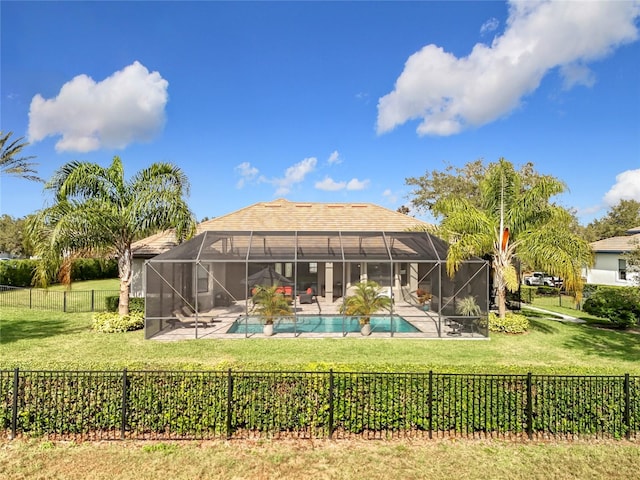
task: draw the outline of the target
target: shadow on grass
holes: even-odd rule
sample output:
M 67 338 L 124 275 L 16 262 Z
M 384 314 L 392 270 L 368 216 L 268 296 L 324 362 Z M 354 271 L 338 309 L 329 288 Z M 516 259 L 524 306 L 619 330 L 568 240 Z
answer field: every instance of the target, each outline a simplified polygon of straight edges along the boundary
M 73 322 L 67 319 L 57 317 L 42 318 L 42 313 L 35 318 L 26 319 L 21 316 L 13 317 L 9 314 L 3 314 L 0 326 L 0 345 L 22 340 L 49 338 L 58 335 L 65 335 L 81 333 L 87 331 L 87 326 L 82 324 L 73 325 Z
M 559 328 L 550 322 L 552 321 L 544 322 L 534 319 L 529 318 L 530 329 L 544 334 L 556 334 L 559 332 Z
M 598 357 L 608 358 L 633 362 L 640 361 L 640 335 L 634 333 L 616 330 L 610 330 L 582 324 L 583 325 L 566 325 L 574 330 L 573 334 L 564 342 L 565 346 L 569 348 L 581 351 L 587 355 Z

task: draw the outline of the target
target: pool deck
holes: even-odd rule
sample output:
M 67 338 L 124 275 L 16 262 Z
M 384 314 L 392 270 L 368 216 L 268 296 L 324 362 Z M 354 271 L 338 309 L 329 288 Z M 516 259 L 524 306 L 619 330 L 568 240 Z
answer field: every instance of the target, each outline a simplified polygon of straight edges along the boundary
M 192 339 L 240 339 L 251 338 L 274 339 L 297 338 L 386 338 L 425 339 L 467 339 L 484 340 L 489 339 L 477 331 L 467 331 L 454 322 L 449 325 L 445 325 L 444 318 L 440 325 L 438 314 L 430 311 L 425 312 L 415 306 L 402 302 L 395 302 L 393 311 L 394 315 L 401 316 L 420 331 L 404 333 L 396 332 L 392 334 L 373 331 L 370 336 L 364 336 L 358 332 L 316 333 L 305 332 L 289 333 L 276 333 L 268 338 L 261 333 L 227 333 L 235 321 L 245 314 L 246 306 L 245 301 L 240 301 L 227 307 L 218 307 L 201 315 L 188 325 L 182 323 L 168 328 L 155 335 L 151 340 L 166 341 L 172 341 Z M 338 315 L 341 302 L 341 298 L 331 303 L 324 302 L 308 304 L 295 304 L 295 313 L 299 315 Z

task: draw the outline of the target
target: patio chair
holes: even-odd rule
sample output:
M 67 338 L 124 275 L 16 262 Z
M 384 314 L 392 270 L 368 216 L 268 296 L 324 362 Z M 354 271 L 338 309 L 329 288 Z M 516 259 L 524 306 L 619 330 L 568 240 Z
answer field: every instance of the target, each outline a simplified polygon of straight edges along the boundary
M 314 291 L 310 286 L 306 291 L 305 293 L 300 293 L 299 296 L 299 303 L 302 304 L 312 304 L 315 296 L 315 292 Z

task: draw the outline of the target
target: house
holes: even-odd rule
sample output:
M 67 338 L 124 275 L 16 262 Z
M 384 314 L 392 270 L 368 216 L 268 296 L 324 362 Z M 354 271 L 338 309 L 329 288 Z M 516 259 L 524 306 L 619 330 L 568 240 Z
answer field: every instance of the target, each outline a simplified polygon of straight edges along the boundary
M 260 202 L 222 216 L 198 224 L 196 235 L 209 231 L 222 231 L 226 232 L 239 231 L 283 232 L 304 231 L 404 231 L 410 229 L 426 229 L 430 224 L 371 203 L 336 203 L 292 202 L 285 199 L 279 199 L 269 202 Z M 132 244 L 133 263 L 132 267 L 133 275 L 131 287 L 131 296 L 144 297 L 143 273 L 145 261 L 169 250 L 177 245 L 174 230 L 167 230 L 141 240 Z
M 434 336 L 442 337 L 457 313 L 457 301 L 470 296 L 475 298 L 484 312 L 488 311 L 488 263 L 475 257 L 464 262 L 453 278 L 446 274 L 447 243 L 425 231 L 429 224 L 373 204 L 337 203 L 299 203 L 281 199 L 270 202 L 262 202 L 200 224 L 195 237 L 177 245 L 170 230 L 134 243 L 134 293 L 146 297 L 145 338 L 153 338 L 178 331 L 191 338 L 199 338 L 204 330 L 197 325 L 218 327 L 205 329 L 208 334 L 218 331 L 230 332 L 242 321 L 250 321 L 251 298 L 256 284 L 254 279 L 263 274 L 278 278 L 277 284 L 289 289 L 294 331 L 304 321 L 318 321 L 318 316 L 335 315 L 357 282 L 374 280 L 393 301 L 389 319 L 404 321 L 411 316 L 415 317 L 407 327 L 426 334 L 429 329 Z M 414 293 L 419 290 L 431 293 L 429 306 L 419 305 Z M 481 337 L 489 335 L 484 325 Z M 466 317 L 456 324 L 473 321 Z
M 594 254 L 594 263 L 593 267 L 585 270 L 586 283 L 595 284 L 617 286 L 630 286 L 637 285 L 638 272 L 632 272 L 628 270 L 625 255 L 640 245 L 640 225 L 627 231 L 627 235 L 608 238 L 591 243 Z

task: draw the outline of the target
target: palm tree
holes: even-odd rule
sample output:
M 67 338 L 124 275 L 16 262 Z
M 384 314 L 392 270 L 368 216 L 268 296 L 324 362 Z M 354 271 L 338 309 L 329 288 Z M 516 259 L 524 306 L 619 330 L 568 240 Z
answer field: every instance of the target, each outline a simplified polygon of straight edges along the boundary
M 272 325 L 275 317 L 290 315 L 293 311 L 289 303 L 289 299 L 281 293 L 281 289 L 278 285 L 270 286 L 261 286 L 257 285 L 252 298 L 254 305 L 252 311 L 261 317 L 266 325 Z
M 350 316 L 358 316 L 360 325 L 363 326 L 369 324 L 371 316 L 378 311 L 391 308 L 391 298 L 382 294 L 382 289 L 379 284 L 373 281 L 364 281 L 355 284 L 353 295 L 346 297 L 344 302 L 340 307 L 340 313 Z
M 473 205 L 466 197 L 447 196 L 437 201 L 434 209 L 445 218 L 439 228 L 439 233 L 450 242 L 447 260 L 447 270 L 450 275 L 454 274 L 464 260 L 474 255 L 482 256 L 487 254 L 491 256 L 500 317 L 504 318 L 506 311 L 506 290 L 514 291 L 518 290 L 518 276 L 514 264 L 516 260 L 564 278 L 566 288 L 576 292 L 579 300 L 583 286 L 581 268 L 592 264 L 592 253 L 589 244 L 571 231 L 571 216 L 565 209 L 549 202 L 552 196 L 562 193 L 565 189 L 564 183 L 550 176 L 540 176 L 534 179 L 526 178 L 517 172 L 511 163 L 503 158 L 489 166 L 480 184 L 480 206 Z
M 119 314 L 128 315 L 129 294 L 132 277 L 132 255 L 131 246 L 134 241 L 163 229 L 174 228 L 179 241 L 192 235 L 195 231 L 195 219 L 183 197 L 189 193 L 189 181 L 180 168 L 166 163 L 156 163 L 138 172 L 129 180 L 124 179 L 124 170 L 120 158 L 116 156 L 108 168 L 89 162 L 70 162 L 59 169 L 44 188 L 54 193 L 54 204 L 38 212 L 29 221 L 28 234 L 41 261 L 36 269 L 36 277 L 40 284 L 46 284 L 53 271 L 58 271 L 69 282 L 69 270 L 72 258 L 93 254 L 111 254 L 117 258 L 120 284 Z
M 21 177 L 29 180 L 38 181 L 43 181 L 36 175 L 37 171 L 33 168 L 36 164 L 29 161 L 36 157 L 33 156 L 18 157 L 21 153 L 23 148 L 30 144 L 23 141 L 25 137 L 21 137 L 13 141 L 9 141 L 13 132 L 4 133 L 0 130 L 0 150 L 1 154 L 0 161 L 0 172 L 3 174 Z

